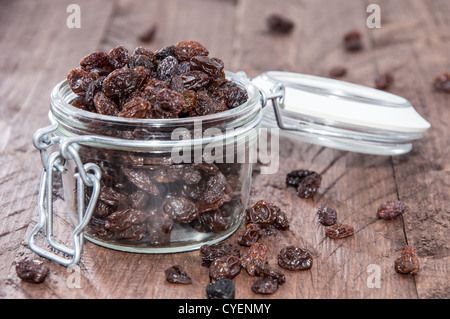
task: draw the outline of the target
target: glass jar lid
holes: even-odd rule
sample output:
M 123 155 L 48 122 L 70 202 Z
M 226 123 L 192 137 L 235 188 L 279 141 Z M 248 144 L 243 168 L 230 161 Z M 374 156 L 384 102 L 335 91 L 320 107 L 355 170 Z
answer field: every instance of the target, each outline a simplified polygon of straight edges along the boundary
M 383 91 L 338 80 L 288 72 L 268 71 L 251 80 L 262 92 L 264 105 L 266 94 L 274 93 L 274 87 L 284 91 L 280 99 L 272 99 L 272 106 L 265 106 L 262 127 L 271 128 L 280 128 L 280 134 L 295 138 L 306 142 L 349 151 L 380 155 L 397 155 L 409 152 L 412 148 L 412 142 L 423 137 L 430 124 L 417 113 L 409 101 L 399 96 Z

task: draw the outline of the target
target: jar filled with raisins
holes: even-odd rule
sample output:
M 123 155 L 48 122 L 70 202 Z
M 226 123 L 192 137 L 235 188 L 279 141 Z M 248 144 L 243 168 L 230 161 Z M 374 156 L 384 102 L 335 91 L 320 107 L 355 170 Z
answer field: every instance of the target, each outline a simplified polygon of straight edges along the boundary
M 208 57 L 207 49 L 195 41 L 187 41 L 152 52 L 138 47 L 131 56 L 124 47 L 116 47 L 108 53 L 95 52 L 80 61 L 81 68 L 72 70 L 67 79 L 59 83 L 52 91 L 49 118 L 51 125 L 37 130 L 32 141 L 40 152 L 43 168 L 38 202 L 39 220 L 30 235 L 29 246 L 36 253 L 66 266 L 77 263 L 82 256 L 84 238 L 98 245 L 121 251 L 141 253 L 172 253 L 192 250 L 224 240 L 239 227 L 245 214 L 251 189 L 252 165 L 258 161 L 262 127 L 269 129 L 272 135 L 282 134 L 301 141 L 344 150 L 379 155 L 396 155 L 410 152 L 413 141 L 421 138 L 430 126 L 405 99 L 386 92 L 336 80 L 287 72 L 266 72 L 251 80 L 243 72 L 233 73 L 225 71 L 222 60 Z M 65 210 L 73 228 L 70 245 L 61 244 L 55 237 L 53 227 L 54 175 L 59 173 L 62 179 Z M 276 152 L 278 146 L 276 139 L 271 152 L 272 161 L 278 159 Z M 54 253 L 53 248 L 64 254 Z

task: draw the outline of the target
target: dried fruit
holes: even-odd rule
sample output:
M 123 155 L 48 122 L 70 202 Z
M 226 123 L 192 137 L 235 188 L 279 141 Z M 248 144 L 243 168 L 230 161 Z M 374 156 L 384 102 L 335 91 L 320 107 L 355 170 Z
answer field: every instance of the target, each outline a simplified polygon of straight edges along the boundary
M 283 248 L 278 255 L 278 265 L 283 268 L 289 270 L 294 271 L 303 270 L 307 270 L 311 268 L 313 263 L 313 259 L 311 254 L 308 250 L 293 246 L 288 246 Z
M 302 198 L 312 198 L 317 192 L 320 187 L 322 179 L 321 175 L 317 173 L 313 173 L 313 174 L 307 176 L 302 180 L 297 189 L 297 195 Z
M 317 212 L 318 216 L 318 219 L 321 224 L 325 226 L 330 226 L 335 224 L 337 220 L 337 214 L 336 210 L 326 206 L 320 206 Z
M 251 289 L 255 294 L 274 294 L 278 289 L 278 284 L 276 280 L 270 277 L 269 277 L 264 276 L 257 279 L 252 286 Z
M 434 81 L 433 84 L 433 85 L 436 90 L 448 93 L 450 93 L 450 73 L 444 73 L 442 74 L 437 76 Z
M 384 72 L 386 73 L 379 74 L 375 79 L 375 85 L 377 89 L 382 90 L 387 90 L 391 87 L 394 82 L 394 78 L 392 74 L 389 72 Z
M 269 15 L 267 19 L 267 24 L 271 32 L 276 33 L 282 34 L 286 34 L 291 32 L 295 25 L 293 21 L 284 16 L 280 14 L 275 13 L 270 15 Z
M 357 30 L 351 30 L 344 35 L 343 40 L 345 50 L 350 51 L 359 51 L 363 48 L 362 37 L 362 33 Z
M 417 274 L 419 270 L 419 261 L 415 253 L 415 249 L 414 248 L 409 246 L 405 246 L 402 250 L 402 251 L 399 257 L 395 260 L 394 264 L 394 268 L 397 273 L 406 274 Z
M 389 220 L 394 219 L 401 215 L 402 215 L 405 210 L 406 206 L 403 202 L 399 201 L 388 201 L 381 204 L 377 211 L 377 218 L 380 219 Z
M 283 285 L 286 281 L 285 275 L 280 271 L 269 266 L 268 264 L 265 264 L 257 268 L 255 272 L 256 276 L 261 276 L 270 277 L 275 280 L 277 281 L 278 285 Z
M 192 280 L 183 267 L 179 265 L 175 265 L 165 270 L 165 272 L 166 280 L 171 283 L 182 284 L 191 284 Z
M 200 248 L 200 252 L 202 256 L 203 266 L 209 267 L 213 261 L 217 258 L 224 256 L 231 256 L 240 257 L 240 251 L 238 247 L 226 242 L 221 242 L 216 244 L 210 245 L 204 245 Z
M 211 263 L 210 268 L 209 275 L 213 280 L 217 280 L 225 278 L 232 279 L 237 276 L 240 272 L 241 268 L 241 263 L 239 257 L 233 255 L 231 256 L 224 256 L 217 258 Z
M 352 226 L 345 224 L 336 224 L 331 226 L 327 226 L 325 230 L 326 234 L 326 236 L 332 239 L 340 239 L 348 237 L 353 235 L 354 233 L 354 229 Z
M 251 223 L 246 225 L 246 229 L 243 235 L 238 238 L 238 241 L 239 245 L 246 246 L 250 247 L 251 246 L 258 241 L 261 236 L 262 233 L 260 225 L 255 223 Z
M 155 37 L 157 32 L 158 26 L 157 24 L 153 24 L 152 26 L 139 35 L 139 40 L 143 42 L 149 43 L 153 41 Z
M 242 267 L 246 269 L 247 273 L 251 276 L 256 276 L 256 269 L 261 266 L 265 264 L 267 259 L 267 247 L 265 244 L 261 244 L 257 242 L 252 245 L 249 249 L 246 254 L 241 257 L 241 261 Z
M 24 259 L 26 260 L 19 261 L 16 265 L 16 272 L 19 278 L 24 281 L 31 283 L 43 283 L 49 274 L 50 270 L 43 262 L 36 260 L 32 260 Z
M 300 184 L 306 176 L 317 173 L 309 170 L 305 170 L 301 169 L 302 170 L 295 170 L 288 173 L 286 177 L 286 185 L 291 187 L 298 188 Z
M 235 297 L 235 286 L 231 279 L 225 278 L 223 278 L 209 284 L 206 288 L 206 294 L 208 299 L 234 299 Z
M 180 61 L 188 61 L 195 56 L 208 56 L 209 52 L 203 45 L 196 41 L 183 41 L 176 44 L 173 48 L 175 57 Z
M 169 216 L 176 221 L 180 223 L 185 224 L 192 222 L 198 215 L 198 211 L 196 205 L 191 201 L 183 197 L 170 196 L 164 201 L 163 206 L 163 211 Z
M 329 70 L 329 76 L 333 78 L 337 78 L 344 77 L 347 73 L 347 68 L 346 68 L 342 66 L 335 66 Z
M 115 116 L 119 114 L 119 111 L 115 102 L 109 98 L 102 92 L 99 92 L 95 95 L 94 100 L 94 105 L 97 112 L 97 113 L 105 115 Z

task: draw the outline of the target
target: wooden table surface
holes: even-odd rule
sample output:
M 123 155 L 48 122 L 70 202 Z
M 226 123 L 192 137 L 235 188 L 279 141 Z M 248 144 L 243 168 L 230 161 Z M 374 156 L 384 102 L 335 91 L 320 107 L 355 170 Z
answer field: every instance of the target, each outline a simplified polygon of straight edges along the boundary
M 450 94 L 435 92 L 431 84 L 437 75 L 450 71 L 450 2 L 446 0 L 380 0 L 382 24 L 381 29 L 368 29 L 366 8 L 372 1 L 282 0 L 159 0 L 75 1 L 81 7 L 81 28 L 66 27 L 67 7 L 73 1 L 39 0 L 0 1 L 0 133 L 0 298 L 205 298 L 205 287 L 209 281 L 207 268 L 202 267 L 199 251 L 162 255 L 134 254 L 110 250 L 87 242 L 80 264 L 81 275 L 78 289 L 69 283 L 72 273 L 62 266 L 45 260 L 51 271 L 46 281 L 39 285 L 22 282 L 16 275 L 15 263 L 25 258 L 42 259 L 28 249 L 28 237 L 37 220 L 37 198 L 41 166 L 38 152 L 32 145 L 32 135 L 39 128 L 47 125 L 51 89 L 86 55 L 95 50 L 109 50 L 120 43 L 131 50 L 140 45 L 155 49 L 187 39 L 197 40 L 209 48 L 211 55 L 221 57 L 229 71 L 245 70 L 251 78 L 266 70 L 279 70 L 326 76 L 330 68 L 339 65 L 349 68 L 344 80 L 373 87 L 376 74 L 390 70 L 395 77 L 391 92 L 407 98 L 432 126 L 423 139 L 415 142 L 412 152 L 399 156 L 373 156 L 331 149 L 285 138 L 280 139 L 280 169 L 276 175 L 262 175 L 255 169 L 250 203 L 263 199 L 281 206 L 291 220 L 291 230 L 260 238 L 269 248 L 269 263 L 277 268 L 276 255 L 285 245 L 296 245 L 309 249 L 315 258 L 312 270 L 300 272 L 284 271 L 288 281 L 272 296 L 255 295 L 249 290 L 255 279 L 243 272 L 234 279 L 237 298 L 450 298 L 450 129 Z M 323 173 L 322 186 L 314 199 L 302 200 L 284 184 L 286 173 L 302 167 Z M 321 204 L 337 208 L 340 221 L 355 226 L 355 236 L 334 242 L 325 236 L 324 229 L 317 221 L 316 211 Z M 393 262 L 406 243 L 416 248 L 421 268 L 417 275 L 400 275 L 394 271 Z M 295 21 L 295 28 L 290 35 L 279 36 L 268 34 L 265 19 L 272 12 L 280 12 Z M 403 217 L 390 221 L 376 220 L 376 210 L 383 201 L 399 199 L 409 206 Z M 164 270 L 174 264 L 183 264 L 194 281 L 190 286 L 169 284 L 164 278 Z M 351 54 L 342 50 L 342 35 L 353 28 L 363 33 L 364 50 Z M 158 27 L 155 39 L 149 44 L 139 42 L 139 35 L 155 23 Z M 56 214 L 57 235 L 63 238 L 67 230 L 62 211 Z M 373 269 L 379 269 L 379 287 L 372 286 L 375 274 Z M 242 226 L 228 241 L 234 244 L 243 230 Z

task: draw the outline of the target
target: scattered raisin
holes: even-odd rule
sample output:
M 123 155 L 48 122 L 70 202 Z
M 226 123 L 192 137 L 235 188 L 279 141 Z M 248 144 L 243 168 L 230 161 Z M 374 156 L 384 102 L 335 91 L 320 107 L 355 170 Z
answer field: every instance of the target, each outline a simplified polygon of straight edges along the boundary
M 260 225 L 255 223 L 251 223 L 246 225 L 246 229 L 244 233 L 241 237 L 238 238 L 238 241 L 239 245 L 246 246 L 250 247 L 252 245 L 258 241 L 261 236 L 262 231 Z
M 397 273 L 406 274 L 417 274 L 419 270 L 419 261 L 415 253 L 415 249 L 409 246 L 405 246 L 402 250 L 402 251 L 399 257 L 395 260 L 394 264 L 394 268 Z
M 284 16 L 280 14 L 275 13 L 270 15 L 269 15 L 267 19 L 267 24 L 271 32 L 281 34 L 286 34 L 291 32 L 295 25 L 293 21 Z
M 211 263 L 209 272 L 210 276 L 213 280 L 217 280 L 225 278 L 232 279 L 240 273 L 241 269 L 241 262 L 239 257 L 233 255 L 231 256 L 224 256 L 217 258 Z
M 347 73 L 347 68 L 340 66 L 335 66 L 329 70 L 329 76 L 333 78 L 339 78 L 344 77 Z
M 448 93 L 450 93 L 450 73 L 443 73 L 435 78 L 433 85 L 436 90 Z
M 316 173 L 316 172 L 308 170 L 304 170 L 300 169 L 302 170 L 295 170 L 288 173 L 286 177 L 286 185 L 291 187 L 298 188 L 301 182 L 305 177 L 310 175 Z
M 50 270 L 43 262 L 36 260 L 32 260 L 24 259 L 26 260 L 19 261 L 16 265 L 16 272 L 19 278 L 24 281 L 31 283 L 43 283 L 50 272 Z
M 337 211 L 332 208 L 325 206 L 320 206 L 317 212 L 318 216 L 318 219 L 321 224 L 325 226 L 330 226 L 335 224 L 337 220 Z
M 343 38 L 344 48 L 348 51 L 360 51 L 362 48 L 363 50 L 362 35 L 358 30 L 351 30 L 345 34 Z
M 142 42 L 149 43 L 153 41 L 156 35 L 158 27 L 157 24 L 153 24 L 152 26 L 139 35 L 139 40 Z
M 286 281 L 285 275 L 280 271 L 271 267 L 267 264 L 265 264 L 257 268 L 255 272 L 256 276 L 261 276 L 270 277 L 276 280 L 278 284 L 279 285 L 283 285 Z
M 316 173 L 309 175 L 304 178 L 299 185 L 297 189 L 297 195 L 302 198 L 312 198 L 317 192 L 320 187 L 322 179 L 321 175 L 317 173 Z
M 389 72 L 384 72 L 386 73 L 379 74 L 375 79 L 375 85 L 377 89 L 382 90 L 387 90 L 391 87 L 394 82 L 394 78 L 392 74 Z
M 241 258 L 242 267 L 246 269 L 247 273 L 251 276 L 256 276 L 256 269 L 261 266 L 265 264 L 267 259 L 267 247 L 265 244 L 261 244 L 257 242 L 252 245 L 249 249 Z
M 254 283 L 251 288 L 252 292 L 256 294 L 274 294 L 278 289 L 278 284 L 276 280 L 271 277 L 268 277 L 265 276 L 258 278 Z
M 397 218 L 398 216 L 402 215 L 405 210 L 406 206 L 403 202 L 399 201 L 388 201 L 381 204 L 377 211 L 377 218 L 380 219 L 388 220 Z
M 190 277 L 182 266 L 178 265 L 175 265 L 165 270 L 165 272 L 166 280 L 171 283 L 182 284 L 189 284 L 193 283 Z
M 235 286 L 232 280 L 227 278 L 223 278 L 209 284 L 206 288 L 206 294 L 208 299 L 234 299 L 235 297 Z
M 326 236 L 332 239 L 340 239 L 348 237 L 353 235 L 354 233 L 354 229 L 352 226 L 345 224 L 336 224 L 331 226 L 327 226 L 325 230 L 326 234 Z
M 289 246 L 282 249 L 278 255 L 278 265 L 283 268 L 289 270 L 293 271 L 302 270 L 307 270 L 312 267 L 313 259 L 311 254 L 308 250 L 299 248 L 294 246 Z
M 213 261 L 217 258 L 224 256 L 233 256 L 240 257 L 240 251 L 238 247 L 226 242 L 221 242 L 211 245 L 204 245 L 200 248 L 200 252 L 202 256 L 203 266 L 209 267 Z

